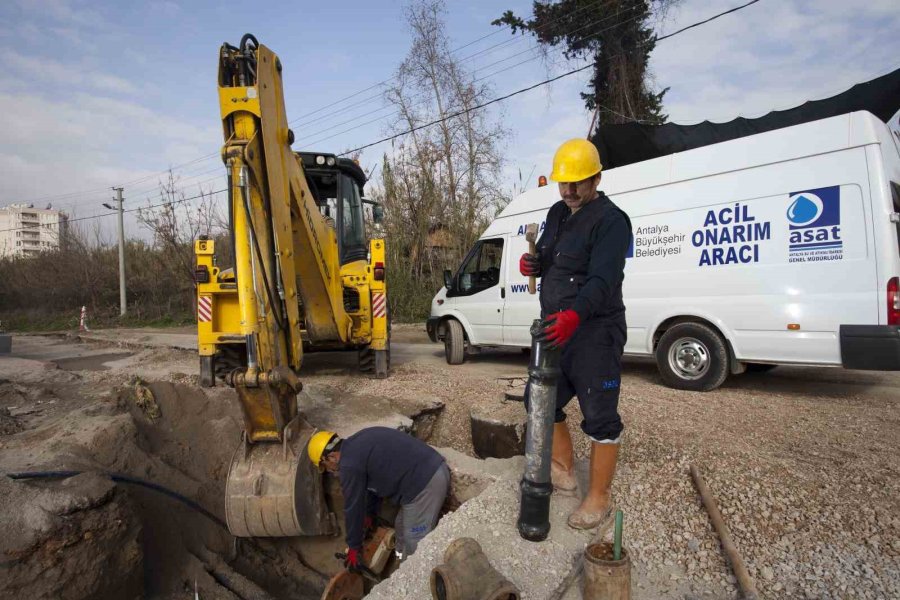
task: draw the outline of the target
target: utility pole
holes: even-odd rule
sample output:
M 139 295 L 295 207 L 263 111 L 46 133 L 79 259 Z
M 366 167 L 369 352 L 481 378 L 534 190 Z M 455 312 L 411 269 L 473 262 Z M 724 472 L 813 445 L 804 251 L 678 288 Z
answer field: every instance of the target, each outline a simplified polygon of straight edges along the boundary
M 112 188 L 118 195 L 113 199 L 116 203 L 115 207 L 105 203 L 102 205 L 109 209 L 118 211 L 119 256 L 120 303 L 120 316 L 124 316 L 127 311 L 125 273 L 125 249 L 123 195 L 124 187 Z

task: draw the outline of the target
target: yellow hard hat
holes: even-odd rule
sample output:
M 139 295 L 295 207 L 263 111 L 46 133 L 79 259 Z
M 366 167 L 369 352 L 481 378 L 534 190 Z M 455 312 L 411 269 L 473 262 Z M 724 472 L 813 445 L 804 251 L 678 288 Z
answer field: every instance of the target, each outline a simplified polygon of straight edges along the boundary
M 552 171 L 550 177 L 553 181 L 565 183 L 582 181 L 600 172 L 602 167 L 598 151 L 594 144 L 584 138 L 575 138 L 565 142 L 559 147 L 554 156 Z
M 321 462 L 322 457 L 329 443 L 336 435 L 335 433 L 328 431 L 320 431 L 312 435 L 308 443 L 307 449 L 310 460 L 317 467 L 319 467 Z

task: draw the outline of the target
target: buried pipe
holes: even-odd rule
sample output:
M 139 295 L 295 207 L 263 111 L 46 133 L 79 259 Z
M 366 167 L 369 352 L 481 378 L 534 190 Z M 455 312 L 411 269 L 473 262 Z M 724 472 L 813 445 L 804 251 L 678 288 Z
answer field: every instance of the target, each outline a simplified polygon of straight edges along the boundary
M 556 406 L 557 382 L 559 375 L 559 350 L 547 348 L 538 338 L 541 328 L 541 320 L 535 320 L 531 326 L 532 344 L 528 388 L 528 417 L 526 431 L 525 467 L 521 483 L 520 511 L 517 525 L 521 538 L 537 542 L 545 540 L 550 530 L 549 513 L 552 484 L 550 476 L 553 428 Z
M 189 498 L 157 483 L 136 477 L 122 474 L 104 471 L 91 471 L 107 477 L 117 483 L 126 483 L 146 488 L 159 493 L 180 502 L 186 506 L 201 514 L 227 531 L 227 524 L 221 519 Z M 66 479 L 80 475 L 85 471 L 77 470 L 58 470 L 56 471 L 39 471 L 7 473 L 7 477 L 13 480 L 45 479 L 47 480 Z

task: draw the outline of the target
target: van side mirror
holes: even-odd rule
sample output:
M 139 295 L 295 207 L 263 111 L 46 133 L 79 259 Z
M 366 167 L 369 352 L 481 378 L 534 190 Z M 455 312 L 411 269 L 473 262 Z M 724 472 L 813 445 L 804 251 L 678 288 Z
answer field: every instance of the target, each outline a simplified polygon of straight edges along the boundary
M 372 212 L 373 220 L 375 224 L 381 224 L 384 219 L 384 209 L 382 205 L 378 204 L 374 204 L 372 208 Z
M 452 285 L 453 281 L 452 280 L 453 278 L 452 273 L 449 269 L 445 269 L 443 272 L 444 284 L 447 290 L 451 290 L 453 286 Z

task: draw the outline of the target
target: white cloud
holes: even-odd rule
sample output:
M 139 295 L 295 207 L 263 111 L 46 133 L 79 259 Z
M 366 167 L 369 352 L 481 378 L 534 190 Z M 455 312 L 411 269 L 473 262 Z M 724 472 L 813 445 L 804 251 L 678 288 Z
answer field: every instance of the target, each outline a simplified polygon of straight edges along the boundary
M 665 100 L 665 108 L 674 122 L 694 122 L 705 119 L 723 121 L 739 116 L 758 116 L 774 109 L 790 108 L 807 100 L 824 98 L 883 73 L 886 67 L 895 67 L 900 45 L 894 32 L 900 27 L 900 11 L 889 12 L 886 1 L 863 5 L 852 5 L 832 0 L 811 5 L 797 1 L 763 2 L 660 43 L 652 55 L 651 66 L 659 86 L 672 86 Z M 665 29 L 671 31 L 721 10 L 698 2 L 686 2 Z
M 73 86 L 78 89 L 92 88 L 102 92 L 109 92 L 117 94 L 135 94 L 139 92 L 139 88 L 131 81 L 105 73 L 90 67 L 84 63 L 63 63 L 46 57 L 26 56 L 15 51 L 10 51 L 0 55 L 0 60 L 9 68 L 19 72 L 23 76 L 28 77 L 32 82 L 37 81 L 60 86 Z
M 16 0 L 16 4 L 20 10 L 24 14 L 62 23 L 68 26 L 76 25 L 94 29 L 102 29 L 109 25 L 108 21 L 96 10 L 87 6 L 85 2 L 76 3 L 65 0 Z

